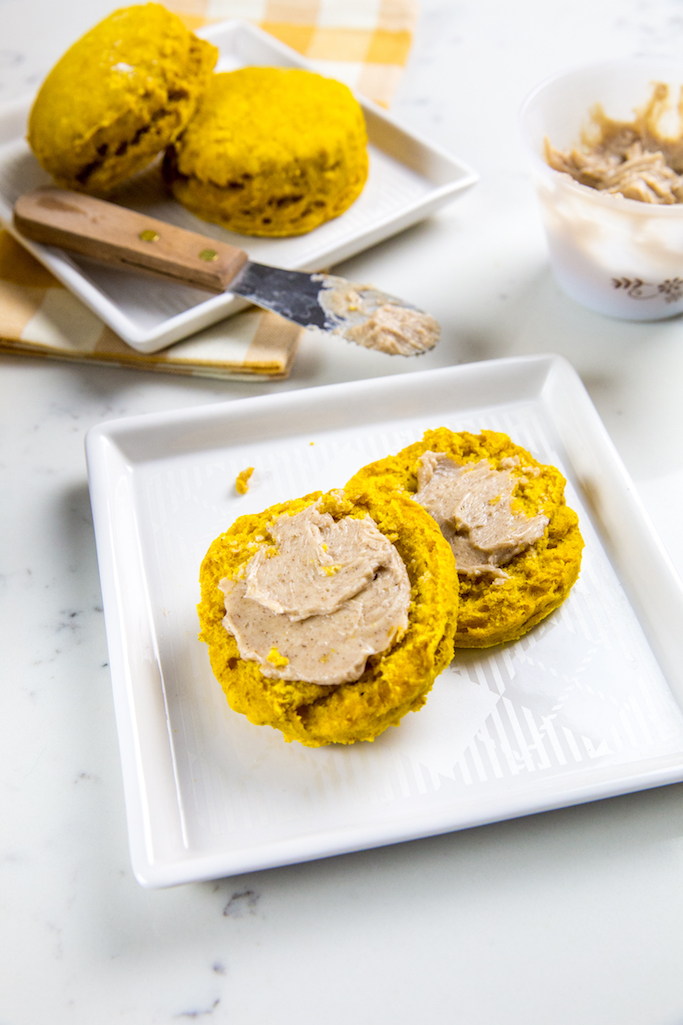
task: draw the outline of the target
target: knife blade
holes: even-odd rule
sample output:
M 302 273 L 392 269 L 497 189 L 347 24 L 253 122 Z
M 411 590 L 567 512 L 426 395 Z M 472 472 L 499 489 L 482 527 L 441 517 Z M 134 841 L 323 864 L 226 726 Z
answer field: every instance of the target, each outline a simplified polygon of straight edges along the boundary
M 357 344 L 393 354 L 412 355 L 426 351 L 436 344 L 441 329 L 434 318 L 413 306 L 369 285 L 355 284 L 334 275 L 288 270 L 253 262 L 242 249 L 91 196 L 47 186 L 19 197 L 14 207 L 14 228 L 33 241 L 60 247 L 133 272 L 151 274 L 216 293 L 229 291 L 304 327 L 312 327 L 341 336 Z

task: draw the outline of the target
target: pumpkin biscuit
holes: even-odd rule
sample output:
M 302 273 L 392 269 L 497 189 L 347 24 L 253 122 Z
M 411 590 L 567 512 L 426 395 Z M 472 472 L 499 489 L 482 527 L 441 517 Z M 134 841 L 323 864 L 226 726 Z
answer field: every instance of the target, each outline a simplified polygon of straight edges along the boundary
M 174 140 L 193 114 L 198 100 L 207 85 L 218 56 L 217 48 L 187 30 L 180 19 L 158 4 L 150 3 L 119 9 L 97 24 L 68 50 L 49 73 L 36 98 L 29 117 L 28 142 L 41 164 L 63 188 L 103 195 L 147 165 Z
M 304 70 L 269 67 L 249 67 L 213 76 L 212 82 L 187 129 L 168 151 L 164 164 L 164 174 L 177 200 L 198 217 L 245 235 L 278 237 L 300 235 L 343 213 L 362 191 L 368 173 L 367 136 L 362 109 L 344 84 Z
M 507 469 L 516 481 L 512 498 L 512 510 L 528 517 L 544 516 L 549 520 L 542 537 L 504 565 L 505 577 L 459 575 L 459 607 L 455 647 L 486 647 L 520 638 L 564 601 L 579 574 L 583 544 L 576 513 L 566 506 L 564 495 L 565 479 L 555 467 L 541 464 L 503 433 L 483 430 L 478 436 L 467 432 L 455 433 L 445 428 L 427 431 L 421 440 L 391 456 L 362 467 L 346 486 L 351 491 L 361 486 L 383 488 L 393 494 L 415 495 L 418 489 L 417 479 L 418 461 L 425 452 L 443 453 L 459 465 L 487 460 L 493 470 Z
M 316 493 L 273 506 L 260 513 L 242 516 L 211 544 L 200 570 L 201 598 L 198 608 L 201 627 L 200 638 L 208 644 L 211 664 L 232 709 L 247 716 L 255 725 L 269 725 L 281 731 L 287 741 L 297 740 L 312 748 L 333 743 L 349 744 L 361 740 L 371 740 L 410 711 L 422 707 L 437 675 L 448 665 L 452 657 L 457 608 L 457 575 L 449 547 L 431 516 L 404 495 L 389 495 L 365 484 L 345 492 Z M 257 549 L 269 544 L 268 527 L 282 514 L 293 516 L 317 502 L 319 511 L 331 514 L 333 519 L 371 517 L 380 532 L 392 542 L 406 568 L 411 588 L 407 630 L 395 638 L 384 652 L 370 656 L 360 677 L 354 682 L 330 685 L 268 677 L 262 674 L 256 661 L 241 659 L 235 637 L 224 628 L 225 596 L 218 583 L 226 577 L 236 581 Z M 268 660 L 277 666 L 281 658 L 271 654 Z

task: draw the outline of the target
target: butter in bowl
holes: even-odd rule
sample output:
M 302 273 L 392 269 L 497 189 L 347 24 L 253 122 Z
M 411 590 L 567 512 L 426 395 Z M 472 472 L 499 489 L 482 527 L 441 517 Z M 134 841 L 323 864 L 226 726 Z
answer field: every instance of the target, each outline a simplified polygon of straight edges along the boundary
M 662 58 L 635 58 L 604 62 L 575 69 L 544 82 L 527 98 L 521 113 L 521 128 L 528 148 L 549 247 L 551 263 L 557 282 L 571 298 L 599 313 L 618 318 L 643 321 L 669 318 L 683 313 L 683 120 L 680 115 L 679 95 L 683 96 L 683 62 Z

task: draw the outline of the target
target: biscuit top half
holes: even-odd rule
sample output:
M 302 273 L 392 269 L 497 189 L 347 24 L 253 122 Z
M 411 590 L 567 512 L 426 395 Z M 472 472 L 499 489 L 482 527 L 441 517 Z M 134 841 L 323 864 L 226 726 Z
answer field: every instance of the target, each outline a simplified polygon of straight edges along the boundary
M 155 153 L 162 149 L 184 128 L 209 80 L 218 55 L 216 48 L 192 34 L 178 17 L 158 4 L 150 3 L 116 10 L 83 36 L 62 57 L 47 76 L 39 92 L 29 118 L 28 141 L 40 163 L 64 186 L 87 188 L 101 165 L 120 161 L 126 177 L 139 168 L 130 165 L 133 151 L 146 152 L 149 148 L 148 135 L 155 140 Z M 97 166 L 88 173 L 90 163 Z
M 346 86 L 339 82 L 305 70 L 268 67 L 248 67 L 215 75 L 178 147 L 178 169 L 180 173 L 227 188 L 234 172 L 233 160 L 238 157 L 241 172 L 255 176 L 268 172 L 269 166 L 280 166 L 298 160 L 314 159 L 325 153 L 331 171 L 349 145 L 349 139 L 364 149 L 367 139 L 364 117 L 360 106 Z

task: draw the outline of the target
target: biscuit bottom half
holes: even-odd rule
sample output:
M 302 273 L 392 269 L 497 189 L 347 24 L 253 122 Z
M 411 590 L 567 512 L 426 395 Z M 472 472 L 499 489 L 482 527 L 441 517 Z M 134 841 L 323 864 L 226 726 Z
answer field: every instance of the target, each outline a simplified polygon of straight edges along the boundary
M 506 434 L 486 430 L 477 435 L 439 428 L 425 432 L 423 439 L 391 456 L 362 467 L 346 486 L 350 491 L 363 486 L 381 488 L 391 493 L 413 496 L 417 491 L 418 460 L 427 451 L 446 454 L 460 465 L 486 459 L 494 469 L 508 468 L 510 459 L 518 463 L 511 473 L 518 478 L 513 495 L 513 509 L 530 517 L 544 515 L 549 521 L 542 538 L 504 566 L 506 578 L 498 582 L 486 577 L 460 575 L 458 620 L 454 643 L 456 647 L 482 648 L 518 639 L 562 604 L 578 577 L 584 544 L 579 528 L 577 514 L 566 505 L 564 495 L 565 479 L 555 467 L 537 462 L 528 451 L 512 442 Z
M 311 747 L 373 739 L 391 725 L 396 725 L 407 712 L 421 709 L 437 675 L 451 662 L 457 613 L 458 580 L 449 546 L 430 516 L 405 495 L 387 495 L 371 486 L 362 485 L 346 492 L 315 493 L 273 506 L 260 513 L 241 517 L 211 544 L 200 569 L 201 597 L 198 610 L 201 627 L 200 638 L 208 644 L 211 665 L 232 709 L 243 714 L 255 725 L 268 725 L 281 731 L 287 741 L 297 740 Z M 405 564 L 411 586 L 407 631 L 385 651 L 370 657 L 358 681 L 325 687 L 314 683 L 267 678 L 260 671 L 258 663 L 241 659 L 235 638 L 223 627 L 224 595 L 217 584 L 225 577 L 234 578 L 254 553 L 274 519 L 283 514 L 293 515 L 320 499 L 319 509 L 335 518 L 371 516 L 380 531 L 391 540 Z

